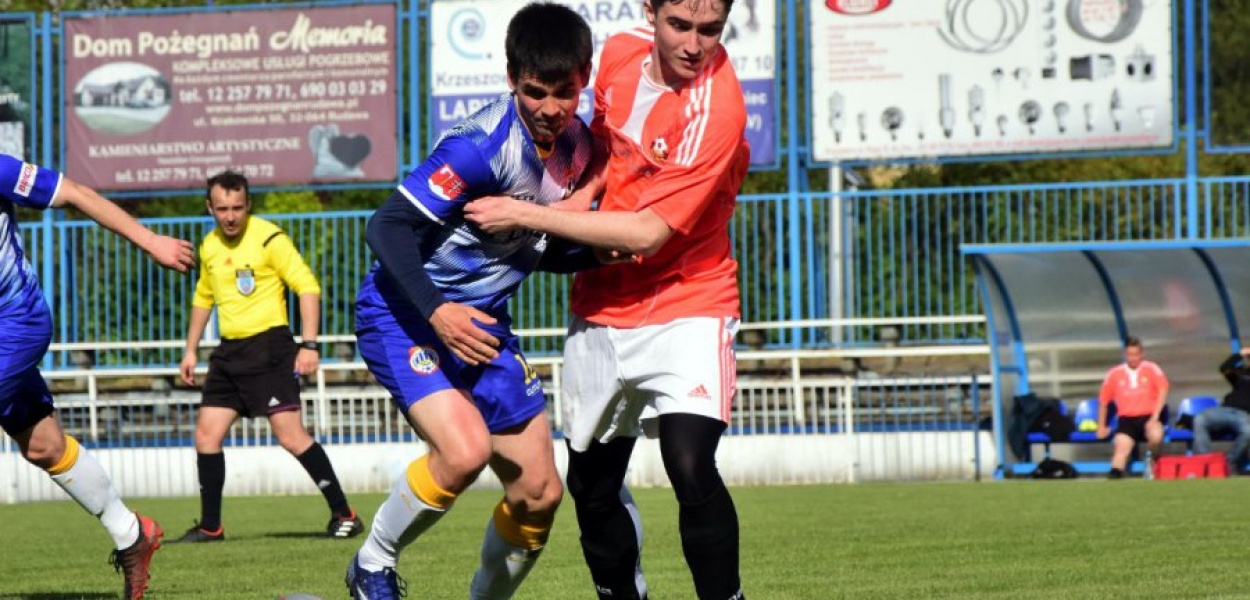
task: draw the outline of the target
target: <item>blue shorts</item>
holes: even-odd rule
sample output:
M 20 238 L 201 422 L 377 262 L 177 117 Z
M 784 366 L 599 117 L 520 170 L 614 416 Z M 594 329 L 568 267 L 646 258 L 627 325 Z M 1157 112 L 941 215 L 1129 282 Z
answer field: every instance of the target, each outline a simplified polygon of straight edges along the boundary
M 45 355 L 51 339 L 51 321 L 46 309 L 14 318 L 0 317 L 0 426 L 10 437 L 26 430 L 53 412 L 53 401 L 49 390 L 37 366 Z
M 491 327 L 490 333 L 500 340 L 499 355 L 493 362 L 483 365 L 468 365 L 456 357 L 439 339 L 427 322 L 414 310 L 396 306 L 392 298 L 390 310 L 381 310 L 387 301 L 371 284 L 371 277 L 363 284 L 357 307 L 357 335 L 360 354 L 377 380 L 389 390 L 399 408 L 407 415 L 409 408 L 423 398 L 439 391 L 455 389 L 467 391 L 484 419 L 489 432 L 496 433 L 526 422 L 544 411 L 546 402 L 541 381 L 525 360 L 519 346 L 519 339 L 509 331 Z

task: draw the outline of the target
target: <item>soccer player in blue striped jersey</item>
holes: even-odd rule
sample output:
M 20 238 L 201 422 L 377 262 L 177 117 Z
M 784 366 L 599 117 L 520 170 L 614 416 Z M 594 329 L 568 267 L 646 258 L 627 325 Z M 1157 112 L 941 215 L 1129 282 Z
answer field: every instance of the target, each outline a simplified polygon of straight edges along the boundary
M 504 494 L 486 528 L 479 565 L 469 591 L 473 600 L 509 599 L 531 569 L 546 542 L 563 491 L 555 463 L 542 383 L 522 355 L 506 304 L 524 278 L 535 270 L 570 271 L 600 264 L 594 252 L 536 232 L 522 231 L 498 236 L 487 234 L 463 218 L 463 205 L 486 195 L 504 195 L 547 206 L 568 197 L 594 155 L 590 131 L 575 115 L 582 88 L 588 83 L 592 48 L 589 26 L 574 12 L 561 4 L 535 3 L 523 7 L 509 24 L 505 42 L 511 90 L 447 132 L 433 150 L 370 220 L 366 237 L 379 262 L 362 283 L 357 302 L 357 332 L 361 355 L 428 446 L 428 453 L 411 464 L 373 519 L 370 535 L 348 568 L 347 586 L 356 600 L 392 600 L 402 589 L 395 569 L 399 553 L 440 518 L 489 463 L 504 485 Z
M 55 414 L 51 394 L 38 369 L 52 338 L 52 318 L 37 277 L 23 249 L 15 215 L 15 206 L 44 210 L 69 204 L 146 251 L 160 265 L 185 273 L 194 263 L 191 243 L 155 234 L 90 188 L 73 182 L 59 173 L 0 154 L 0 427 L 17 442 L 24 458 L 50 475 L 51 479 L 92 515 L 99 518 L 117 545 L 111 560 L 124 575 L 124 599 L 142 598 L 147 587 L 150 559 L 158 547 L 162 529 L 151 518 L 131 512 L 123 503 L 104 468 L 72 437 L 65 434 Z

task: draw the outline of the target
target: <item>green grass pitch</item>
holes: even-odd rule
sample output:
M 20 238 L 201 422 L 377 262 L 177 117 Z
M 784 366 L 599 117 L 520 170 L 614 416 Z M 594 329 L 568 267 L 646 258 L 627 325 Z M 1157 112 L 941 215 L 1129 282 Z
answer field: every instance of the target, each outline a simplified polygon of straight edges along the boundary
M 1250 480 L 1107 481 L 910 484 L 734 488 L 742 525 L 742 571 L 750 600 L 833 599 L 1143 599 L 1250 598 L 1246 545 L 1250 538 Z M 229 540 L 220 545 L 166 546 L 155 557 L 149 599 L 267 600 L 289 592 L 306 592 L 328 599 L 346 599 L 342 572 L 360 540 L 337 541 L 312 538 L 325 523 L 326 512 L 320 497 L 226 498 L 224 514 Z M 0 599 L 62 600 L 116 598 L 121 582 L 105 561 L 110 547 L 105 532 L 74 504 L 59 502 L 0 507 Z M 476 561 L 480 536 L 498 494 L 472 491 L 459 500 L 453 512 L 404 554 L 399 572 L 409 580 L 410 599 L 464 599 Z M 677 513 L 670 489 L 636 490 L 646 529 L 644 564 L 655 600 L 694 599 L 676 531 Z M 567 498 L 546 553 L 516 599 L 594 598 L 581 559 L 571 501 Z M 199 510 L 193 499 L 134 499 L 131 506 L 157 517 L 170 539 L 189 526 Z M 372 514 L 383 496 L 358 494 L 352 499 L 363 515 Z

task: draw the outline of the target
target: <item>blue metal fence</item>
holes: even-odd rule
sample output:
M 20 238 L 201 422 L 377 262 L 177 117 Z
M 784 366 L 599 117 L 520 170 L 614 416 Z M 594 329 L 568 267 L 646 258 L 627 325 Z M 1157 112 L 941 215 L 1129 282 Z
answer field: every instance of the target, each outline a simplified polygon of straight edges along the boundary
M 799 210 L 791 212 L 788 195 L 743 196 L 731 225 L 745 322 L 831 318 L 832 214 L 842 206 L 852 222 L 846 251 L 838 260 L 844 273 L 845 318 L 939 317 L 983 314 L 971 268 L 959 255 L 961 244 L 1152 240 L 1181 238 L 1188 227 L 1183 179 L 1059 185 L 900 190 L 801 195 Z M 45 265 L 44 236 L 51 230 L 53 278 L 48 287 L 57 321 L 56 342 L 178 340 L 184 335 L 195 277 L 158 269 L 137 249 L 90 222 L 57 221 L 48 229 L 36 226 L 23 228 L 26 247 L 36 265 Z M 354 328 L 353 305 L 357 288 L 372 261 L 364 239 L 367 211 L 270 216 L 290 234 L 323 285 L 322 334 L 350 335 Z M 1250 236 L 1250 181 L 1250 177 L 1202 180 L 1199 214 L 1202 237 L 1216 238 Z M 562 328 L 567 320 L 568 276 L 537 274 L 525 283 L 511 305 L 518 329 Z M 743 342 L 755 348 L 879 343 L 884 336 L 880 325 L 844 329 L 838 338 L 830 327 L 801 327 L 753 332 Z M 984 338 L 979 323 L 933 323 L 894 326 L 902 344 L 982 342 Z M 174 364 L 180 359 L 180 348 L 107 350 L 94 357 L 96 365 Z M 198 241 L 213 226 L 209 217 L 150 219 L 145 224 L 160 233 Z M 539 354 L 555 353 L 560 346 L 557 334 L 526 338 L 527 350 Z M 71 355 L 64 353 L 54 359 L 54 367 L 71 366 Z
M 1238 177 L 1236 178 L 1211 178 L 1202 181 L 1203 199 L 1199 230 L 1202 238 L 1250 237 L 1250 179 Z
M 1120 182 L 858 192 L 841 194 L 854 222 L 848 265 L 847 297 L 850 317 L 913 317 L 982 314 L 971 267 L 958 253 L 962 243 L 1017 243 L 1079 241 L 1153 240 L 1180 237 L 1184 228 L 1182 180 Z M 899 333 L 903 342 L 953 342 L 982 340 L 980 324 L 928 324 L 907 326 Z M 851 331 L 850 341 L 873 341 L 878 337 L 871 329 L 861 328 Z
M 757 322 L 831 318 L 968 316 L 982 314 L 970 267 L 959 258 L 962 243 L 1090 241 L 1244 236 L 1250 233 L 1250 178 L 1197 178 L 1196 137 L 1203 136 L 1192 101 L 1181 119 L 1188 157 L 1186 179 L 831 193 L 806 193 L 808 166 L 803 128 L 803 82 L 795 67 L 802 64 L 797 32 L 805 7 L 796 0 L 779 0 L 780 24 L 787 33 L 779 79 L 785 99 L 783 143 L 787 181 L 786 193 L 742 196 L 731 229 L 740 270 L 744 320 Z M 50 211 L 39 224 L 29 223 L 24 230 L 26 246 L 41 274 L 57 319 L 57 342 L 175 340 L 183 336 L 194 278 L 160 271 L 142 259 L 137 250 L 88 223 L 62 221 Z M 275 216 L 290 233 L 324 284 L 323 333 L 330 335 L 351 334 L 354 292 L 370 261 L 363 235 L 367 212 Z M 876 343 L 896 337 L 903 344 L 982 342 L 979 323 L 930 323 L 899 326 L 803 327 L 750 332 L 743 342 L 753 347 L 786 347 Z M 37 81 L 35 159 L 55 165 L 55 93 L 59 72 L 54 51 L 61 27 L 46 13 L 30 19 L 41 56 Z M 569 278 L 541 273 L 530 279 L 512 303 L 518 329 L 561 328 L 566 319 Z M 419 88 L 429 0 L 397 0 L 403 31 L 399 43 L 408 71 L 397 88 Z M 1197 62 L 1195 0 L 1180 1 L 1184 38 L 1178 75 L 1185 78 L 1185 98 L 1197 98 L 1192 83 L 1210 68 Z M 410 90 L 402 99 L 407 109 L 401 154 L 405 169 L 422 156 L 420 94 Z M 109 350 L 93 358 L 100 365 L 169 364 L 178 361 L 179 348 L 151 350 Z M 151 220 L 147 223 L 161 233 L 198 241 L 212 224 L 208 218 Z M 529 351 L 541 354 L 557 351 L 560 341 L 554 336 L 526 338 Z M 69 353 L 60 353 L 51 366 L 70 366 Z

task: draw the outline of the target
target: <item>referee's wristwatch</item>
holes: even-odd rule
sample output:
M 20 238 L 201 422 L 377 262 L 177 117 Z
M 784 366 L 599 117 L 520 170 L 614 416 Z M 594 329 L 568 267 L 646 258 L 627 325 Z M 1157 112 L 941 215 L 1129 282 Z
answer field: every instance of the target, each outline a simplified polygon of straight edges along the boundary
M 309 350 L 320 353 L 320 346 L 319 342 L 315 341 L 302 341 L 299 345 L 300 349 Z

